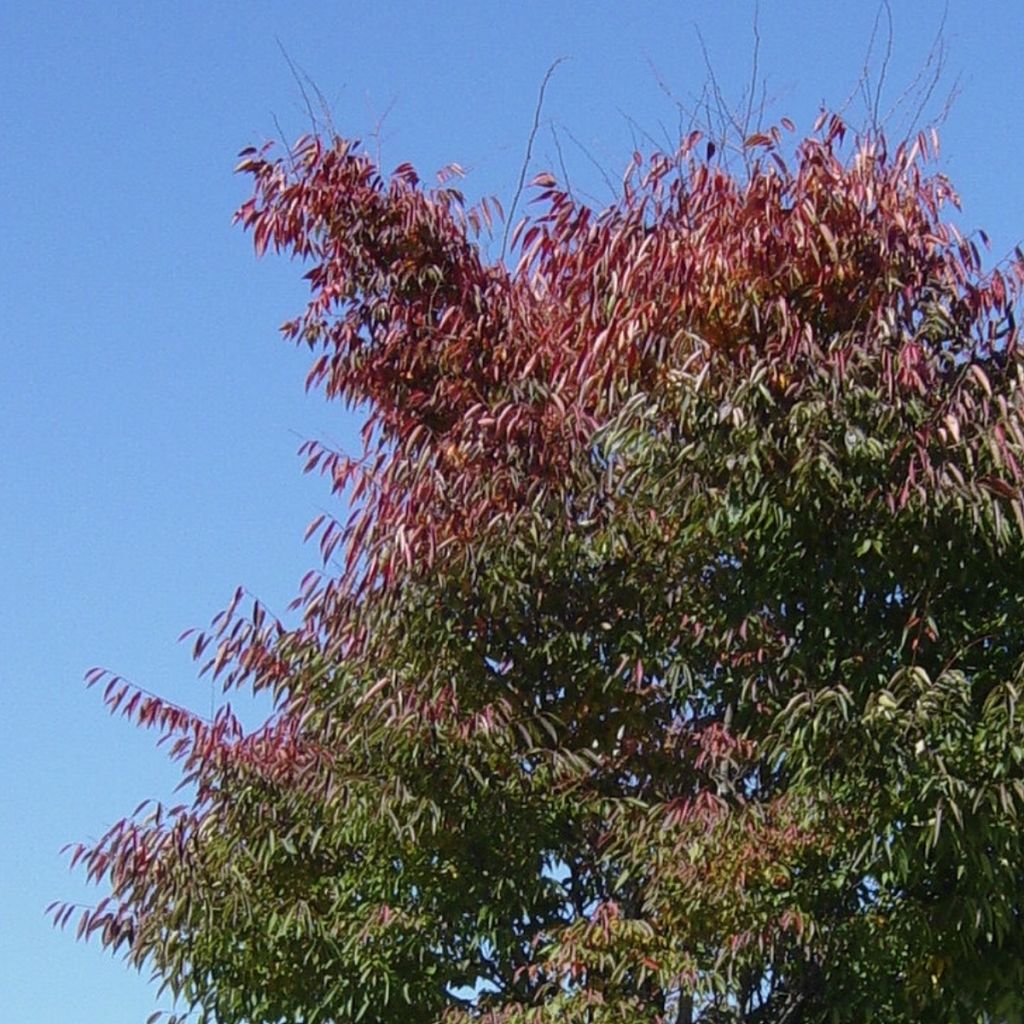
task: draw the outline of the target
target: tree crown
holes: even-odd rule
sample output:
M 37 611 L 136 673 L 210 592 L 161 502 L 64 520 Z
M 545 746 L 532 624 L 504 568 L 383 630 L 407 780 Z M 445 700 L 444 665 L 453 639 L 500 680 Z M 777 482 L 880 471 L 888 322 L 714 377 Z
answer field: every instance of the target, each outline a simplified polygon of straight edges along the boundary
M 429 190 L 408 164 L 386 176 L 352 140 L 306 137 L 284 156 L 251 148 L 238 166 L 254 187 L 237 216 L 256 246 L 297 255 L 309 265 L 310 303 L 283 333 L 313 353 L 307 385 L 367 411 L 362 453 L 342 453 L 310 441 L 302 453 L 353 506 L 349 519 L 314 522 L 326 569 L 303 580 L 294 627 L 236 599 L 195 642 L 196 658 L 226 686 L 272 690 L 278 709 L 262 729 L 247 734 L 227 709 L 211 723 L 96 671 L 110 706 L 169 737 L 195 795 L 189 804 L 121 822 L 97 844 L 73 851 L 111 895 L 81 917 L 81 930 L 155 970 L 200 1021 L 741 1021 L 1017 1019 L 1022 1009 L 1022 851 L 1016 821 L 1024 795 L 1024 743 L 1016 710 L 1022 667 L 1022 367 L 1014 318 L 1023 276 L 1019 261 L 984 273 L 978 251 L 942 214 L 957 199 L 947 179 L 922 169 L 938 143 L 926 133 L 893 149 L 879 133 L 847 143 L 843 121 L 823 114 L 812 135 L 793 148 L 790 121 L 745 140 L 750 166 L 740 175 L 700 157 L 695 133 L 676 152 L 632 160 L 617 204 L 595 212 L 546 173 L 533 181 L 536 212 L 513 228 L 514 263 L 487 257 L 482 239 L 502 213 L 494 200 L 469 207 L 449 179 Z

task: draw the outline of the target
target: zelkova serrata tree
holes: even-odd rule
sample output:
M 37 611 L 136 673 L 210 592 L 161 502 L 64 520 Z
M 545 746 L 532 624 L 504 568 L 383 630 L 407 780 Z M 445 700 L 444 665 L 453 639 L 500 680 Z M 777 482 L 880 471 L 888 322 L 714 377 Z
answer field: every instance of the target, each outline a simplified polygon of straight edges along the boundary
M 210 723 L 100 672 L 110 707 L 168 736 L 194 794 L 190 804 L 127 820 L 73 856 L 110 894 L 82 915 L 81 930 L 156 973 L 197 1021 L 240 1022 L 738 1022 L 1019 1020 L 1024 1003 L 1024 854 L 1017 821 L 1024 802 L 1024 733 L 1017 706 L 1024 666 L 1023 364 L 1013 317 L 1023 275 L 1019 262 L 983 273 L 976 246 L 942 216 L 955 196 L 945 178 L 924 172 L 935 142 L 923 135 L 892 150 L 878 133 L 846 143 L 842 121 L 826 116 L 789 156 L 782 126 L 747 139 L 748 168 L 740 177 L 700 159 L 696 133 L 673 154 L 634 159 L 614 207 L 588 210 L 546 174 L 534 180 L 534 214 L 513 230 L 513 266 L 488 257 L 479 240 L 500 213 L 494 202 L 468 208 L 450 182 L 430 191 L 407 164 L 387 176 L 350 140 L 308 137 L 283 157 L 248 149 L 239 167 L 255 188 L 237 215 L 257 249 L 290 252 L 309 264 L 310 304 L 283 332 L 314 355 L 308 385 L 367 411 L 363 452 L 354 457 L 310 442 L 304 456 L 355 509 L 348 520 L 314 523 L 326 569 L 303 581 L 296 628 L 234 602 L 194 644 L 197 657 L 226 687 L 272 691 L 277 710 L 263 728 L 247 734 L 226 708 Z

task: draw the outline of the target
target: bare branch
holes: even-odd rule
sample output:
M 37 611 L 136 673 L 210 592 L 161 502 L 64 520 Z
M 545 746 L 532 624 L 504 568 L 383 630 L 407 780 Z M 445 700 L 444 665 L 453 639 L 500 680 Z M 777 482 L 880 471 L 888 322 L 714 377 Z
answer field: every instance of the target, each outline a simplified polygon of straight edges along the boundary
M 563 153 L 560 140 L 554 122 L 550 122 L 549 128 L 556 151 L 562 177 L 565 183 L 566 188 L 570 196 L 574 195 Z
M 562 56 L 553 61 L 546 71 L 541 84 L 534 112 L 533 124 L 529 136 L 516 190 L 510 207 L 503 234 L 500 258 L 504 259 L 506 252 L 509 233 L 514 220 L 514 215 L 524 187 L 534 144 L 539 128 L 544 99 L 547 86 L 554 72 L 560 64 L 569 58 Z
M 908 100 L 916 94 L 919 100 L 903 134 L 911 134 L 923 115 L 925 110 L 940 82 L 945 71 L 948 49 L 945 38 L 945 27 L 948 15 L 948 0 L 947 0 L 928 56 L 911 83 L 886 115 L 886 120 L 895 115 L 896 111 Z M 946 118 L 954 100 L 959 91 L 959 75 L 954 82 L 939 114 L 933 124 L 942 123 Z M 922 89 L 921 82 L 928 75 L 927 83 Z
M 882 0 L 881 10 L 885 13 L 887 21 L 886 49 L 880 69 L 871 110 L 872 129 L 877 132 L 880 128 L 879 119 L 879 109 L 887 73 L 892 54 L 894 34 L 892 11 L 889 0 Z
M 854 88 L 836 112 L 843 115 L 858 94 L 864 109 L 865 130 L 875 133 L 892 128 L 893 119 L 910 104 L 913 108 L 906 121 L 898 125 L 893 134 L 903 137 L 910 135 L 920 123 L 945 74 L 948 52 L 945 36 L 945 27 L 948 15 L 948 0 L 944 7 L 929 53 L 913 78 L 883 114 L 882 104 L 895 46 L 894 18 L 890 0 L 882 0 L 876 13 L 864 58 L 861 74 Z M 947 116 L 959 89 L 959 75 L 937 116 L 927 122 L 931 125 L 941 124 Z M 884 16 L 886 25 L 886 41 L 877 72 L 872 67 Z
M 743 137 L 746 138 L 750 133 L 750 127 L 758 81 L 759 59 L 761 40 L 758 20 L 759 16 L 759 2 L 755 2 L 753 20 L 754 47 L 753 51 L 749 92 L 746 111 L 743 124 Z
M 301 73 L 289 54 L 279 37 L 275 37 L 278 48 L 288 67 L 303 100 L 310 123 L 311 132 L 315 134 L 319 127 L 306 86 L 306 81 L 310 77 L 305 72 Z
M 314 79 L 292 59 L 279 37 L 275 37 L 278 47 L 300 92 L 310 122 L 311 132 L 315 134 L 323 129 L 331 136 L 338 135 L 333 121 L 332 106 Z M 310 97 L 311 92 L 319 109 L 319 117 L 314 111 L 313 103 Z
M 397 102 L 397 97 L 393 96 L 381 114 L 377 115 L 369 95 L 367 93 L 366 102 L 371 117 L 375 120 L 373 126 L 369 134 L 369 138 L 373 139 L 375 144 L 375 157 L 376 165 L 379 169 L 383 168 L 382 148 L 384 139 L 383 132 L 384 124 Z
M 583 154 L 599 173 L 610 192 L 613 202 L 617 199 L 618 193 L 613 183 L 606 170 L 594 156 L 591 152 L 566 126 L 562 125 L 562 130 L 565 134 Z
M 679 116 L 678 129 L 678 137 L 675 143 L 670 144 L 670 148 L 689 135 L 702 122 L 707 105 L 708 83 L 707 79 L 703 82 L 700 94 L 692 101 L 694 105 L 688 106 L 675 95 L 666 80 L 652 60 L 648 58 L 647 62 L 659 88 L 676 107 Z M 684 116 L 688 119 L 684 128 L 683 120 Z
M 645 129 L 630 115 L 620 108 L 618 111 L 620 115 L 630 128 L 633 145 L 634 150 L 638 150 L 639 146 L 637 140 L 638 135 L 642 138 L 652 147 L 656 150 L 661 148 L 661 143 Z
M 742 139 L 743 132 L 742 125 L 728 106 L 714 71 L 709 52 L 699 26 L 695 24 L 695 30 L 700 46 L 710 85 L 710 92 L 715 102 L 717 119 L 719 126 L 719 148 L 726 163 L 725 157 L 729 141 L 730 130 Z M 713 133 L 713 124 L 711 116 L 710 101 L 706 106 L 708 134 L 710 138 Z M 740 146 L 733 146 L 735 150 L 740 151 Z

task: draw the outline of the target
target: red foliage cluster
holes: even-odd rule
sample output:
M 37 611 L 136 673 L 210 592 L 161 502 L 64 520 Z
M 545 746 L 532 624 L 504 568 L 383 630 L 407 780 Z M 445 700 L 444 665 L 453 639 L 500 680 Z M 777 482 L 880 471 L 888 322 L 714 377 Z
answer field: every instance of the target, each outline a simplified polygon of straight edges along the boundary
M 349 141 L 304 140 L 287 161 L 249 150 L 238 168 L 254 177 L 255 193 L 237 217 L 252 232 L 257 253 L 271 246 L 309 260 L 312 297 L 302 318 L 285 325 L 284 332 L 317 352 L 307 383 L 369 410 L 364 455 L 356 461 L 311 442 L 306 467 L 328 473 L 339 492 L 351 484 L 356 511 L 347 525 L 320 524 L 323 557 L 344 551 L 346 572 L 329 586 L 350 592 L 393 581 L 400 562 L 409 569 L 529 503 L 536 491 L 565 471 L 569 452 L 609 418 L 624 397 L 718 351 L 742 360 L 767 353 L 787 367 L 817 355 L 821 325 L 845 343 L 844 328 L 868 324 L 875 313 L 914 319 L 924 294 L 961 294 L 960 307 L 948 313 L 960 324 L 994 323 L 1011 305 L 1019 280 L 995 271 L 979 285 L 979 250 L 937 214 L 954 195 L 944 177 L 922 177 L 918 162 L 931 151 L 926 136 L 890 155 L 881 141 L 863 146 L 847 164 L 836 153 L 846 128 L 834 117 L 798 149 L 794 169 L 785 162 L 779 129 L 747 141 L 763 154 L 745 182 L 696 160 L 692 135 L 673 158 L 636 159 L 625 179 L 623 203 L 597 215 L 543 174 L 534 181 L 542 214 L 516 227 L 520 258 L 515 269 L 485 262 L 466 230 L 480 219 L 451 187 L 425 192 L 410 167 L 400 167 L 388 181 Z M 911 339 L 884 355 L 890 387 L 928 390 L 933 367 Z M 841 346 L 826 355 L 841 365 L 847 354 Z M 995 336 L 977 338 L 979 350 L 996 343 Z
M 746 141 L 758 158 L 745 180 L 698 160 L 694 133 L 673 157 L 635 158 L 623 182 L 623 202 L 597 215 L 545 174 L 534 180 L 540 214 L 519 224 L 512 237 L 520 255 L 515 268 L 486 261 L 472 235 L 491 222 L 491 205 L 466 209 L 461 193 L 448 186 L 427 192 L 407 164 L 388 178 L 349 140 L 303 139 L 286 159 L 247 149 L 237 169 L 254 177 L 254 194 L 236 216 L 252 233 L 257 254 L 273 247 L 311 262 L 309 306 L 282 332 L 317 353 L 306 384 L 366 410 L 365 451 L 356 458 L 312 440 L 302 447 L 306 470 L 323 472 L 354 509 L 344 524 L 324 515 L 311 524 L 326 564 L 340 553 L 343 570 L 335 575 L 307 574 L 297 602 L 329 657 L 340 657 L 361 639 L 348 610 L 367 591 L 429 566 L 439 555 L 461 556 L 470 540 L 494 530 L 562 479 L 572 455 L 634 392 L 671 384 L 675 371 L 696 374 L 719 353 L 740 365 L 762 355 L 776 359 L 773 385 L 781 394 L 799 386 L 798 373 L 831 361 L 840 377 L 851 352 L 888 336 L 893 344 L 877 354 L 890 390 L 926 393 L 937 369 L 916 338 L 923 296 L 959 296 L 956 308 L 944 310 L 955 327 L 972 332 L 979 358 L 998 348 L 1021 281 L 1020 265 L 982 277 L 978 248 L 939 216 L 942 204 L 958 200 L 943 176 L 923 177 L 919 164 L 938 144 L 924 135 L 890 153 L 881 139 L 862 145 L 846 163 L 838 153 L 847 129 L 839 119 L 822 117 L 789 166 L 779 128 Z M 234 620 L 230 612 L 197 640 L 197 655 L 215 640 L 218 652 L 207 666 L 233 683 L 288 690 L 288 661 L 268 653 L 280 649 L 281 631 L 256 604 L 251 621 Z M 934 471 L 924 442 L 909 463 L 901 503 Z M 994 479 L 990 486 L 1015 493 L 1023 474 L 1007 452 L 1013 485 Z M 833 347 L 821 351 L 823 328 Z

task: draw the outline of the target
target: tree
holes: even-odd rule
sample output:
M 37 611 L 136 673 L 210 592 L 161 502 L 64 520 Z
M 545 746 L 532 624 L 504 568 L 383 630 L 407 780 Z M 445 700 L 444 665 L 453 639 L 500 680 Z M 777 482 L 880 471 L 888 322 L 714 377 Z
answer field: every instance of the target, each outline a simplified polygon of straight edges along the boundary
M 261 730 L 246 734 L 228 709 L 210 723 L 98 671 L 109 706 L 168 736 L 194 794 L 190 804 L 129 819 L 72 856 L 110 890 L 80 928 L 158 975 L 200 1022 L 603 1022 L 1016 1021 L 1024 1011 L 1024 853 L 1018 819 L 1024 800 L 1024 732 L 1017 706 L 1024 669 L 1023 361 L 1013 316 L 1024 275 L 1020 261 L 984 273 L 975 243 L 942 218 L 955 196 L 946 178 L 923 170 L 938 143 L 924 134 L 892 150 L 878 132 L 847 142 L 844 123 L 827 116 L 794 148 L 790 121 L 746 139 L 747 170 L 735 176 L 690 135 L 676 153 L 634 158 L 617 205 L 596 213 L 543 174 L 533 182 L 538 212 L 513 230 L 514 267 L 486 256 L 483 238 L 501 212 L 493 200 L 470 208 L 448 180 L 429 190 L 406 164 L 387 177 L 351 140 L 307 137 L 285 156 L 248 149 L 239 167 L 255 188 L 236 216 L 256 245 L 306 260 L 312 298 L 284 334 L 313 353 L 308 385 L 368 411 L 358 458 L 310 442 L 303 454 L 356 509 L 349 520 L 314 523 L 326 569 L 303 581 L 296 627 L 234 602 L 195 642 L 195 655 L 226 687 L 273 691 L 277 711 Z

